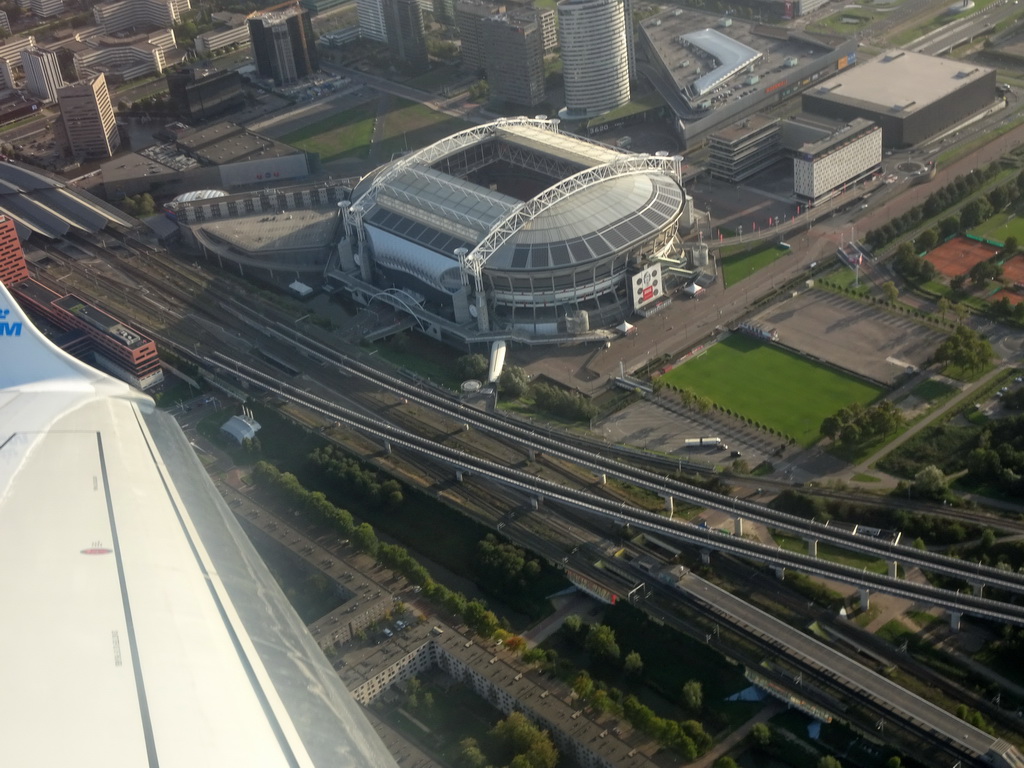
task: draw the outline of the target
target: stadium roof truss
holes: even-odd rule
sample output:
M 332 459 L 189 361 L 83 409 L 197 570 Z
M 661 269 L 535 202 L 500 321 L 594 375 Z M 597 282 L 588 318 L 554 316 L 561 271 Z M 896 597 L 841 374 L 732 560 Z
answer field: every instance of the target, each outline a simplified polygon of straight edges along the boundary
M 484 240 L 479 243 L 467 257 L 466 261 L 474 271 L 480 269 L 495 252 L 530 221 L 565 198 L 609 178 L 657 172 L 665 173 L 678 180 L 681 176 L 681 158 L 676 156 L 629 155 L 625 153 L 609 163 L 586 169 L 554 185 L 513 211 L 493 228 Z

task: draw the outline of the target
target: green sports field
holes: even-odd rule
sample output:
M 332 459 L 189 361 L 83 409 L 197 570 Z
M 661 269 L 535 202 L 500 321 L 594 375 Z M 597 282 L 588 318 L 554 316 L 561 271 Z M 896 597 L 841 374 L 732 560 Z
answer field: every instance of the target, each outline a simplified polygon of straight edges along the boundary
M 722 265 L 724 281 L 727 286 L 732 286 L 788 253 L 788 249 L 775 244 L 768 244 L 755 250 L 732 256 L 723 257 L 721 261 Z
M 881 388 L 815 363 L 790 352 L 737 333 L 714 345 L 698 357 L 676 367 L 662 377 L 663 382 L 707 397 L 722 407 L 795 439 L 801 445 L 808 446 L 817 441 L 822 420 L 852 402 L 870 403 L 881 393 Z
M 994 215 L 978 227 L 970 231 L 970 234 L 1005 243 L 1008 237 L 1013 236 L 1017 238 L 1019 242 L 1024 242 L 1024 217 L 1017 213 L 1007 212 L 1002 212 Z

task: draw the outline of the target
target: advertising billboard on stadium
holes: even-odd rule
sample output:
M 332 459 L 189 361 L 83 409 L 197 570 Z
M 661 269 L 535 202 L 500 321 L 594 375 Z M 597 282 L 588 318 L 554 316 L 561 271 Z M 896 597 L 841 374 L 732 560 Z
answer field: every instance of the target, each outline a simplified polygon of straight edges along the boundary
M 633 305 L 634 309 L 639 309 L 663 297 L 664 296 L 661 263 L 648 266 L 636 274 L 632 276 L 631 281 Z

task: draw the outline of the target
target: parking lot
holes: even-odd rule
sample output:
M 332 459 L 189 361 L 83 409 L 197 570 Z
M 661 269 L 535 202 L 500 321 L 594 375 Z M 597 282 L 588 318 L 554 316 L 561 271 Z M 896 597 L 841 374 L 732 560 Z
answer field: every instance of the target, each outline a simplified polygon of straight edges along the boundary
M 902 316 L 881 310 L 876 306 L 818 290 L 807 290 L 795 297 L 774 305 L 754 318 L 755 323 L 777 329 L 782 343 L 807 355 L 848 370 L 882 384 L 890 384 L 910 366 L 917 368 L 923 365 L 946 334 Z

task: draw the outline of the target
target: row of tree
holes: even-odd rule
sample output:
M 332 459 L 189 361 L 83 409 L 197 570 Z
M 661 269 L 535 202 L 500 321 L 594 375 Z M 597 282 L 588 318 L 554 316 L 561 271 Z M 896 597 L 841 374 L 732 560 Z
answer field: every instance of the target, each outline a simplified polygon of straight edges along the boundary
M 405 502 L 401 484 L 393 478 L 382 479 L 377 471 L 370 468 L 356 458 L 347 455 L 338 448 L 329 445 L 313 451 L 308 457 L 309 465 L 336 490 L 346 493 L 352 493 L 376 506 L 394 508 Z
M 307 514 L 311 520 L 328 528 L 343 537 L 349 537 L 353 546 L 404 576 L 412 583 L 421 586 L 424 595 L 453 614 L 461 617 L 469 627 L 482 636 L 491 637 L 501 629 L 501 622 L 482 600 L 470 600 L 460 593 L 433 580 L 427 571 L 403 546 L 379 542 L 372 526 L 365 522 L 356 525 L 351 513 L 332 504 L 322 492 L 306 490 L 292 473 L 283 473 L 267 462 L 258 462 L 254 468 L 252 476 L 257 485 L 277 498 L 285 506 Z
M 998 163 L 994 162 L 983 169 L 976 169 L 967 174 L 959 176 L 950 183 L 930 195 L 923 204 L 914 207 L 880 227 L 866 232 L 865 242 L 876 250 L 892 242 L 905 233 L 917 228 L 922 221 L 934 218 L 944 211 L 962 202 L 999 173 L 1000 167 Z M 963 208 L 957 221 L 958 230 L 967 229 L 980 223 L 984 218 L 977 219 L 976 223 L 970 223 L 983 213 L 982 202 L 978 201 L 977 210 L 972 206 L 965 220 Z M 1024 187 L 1021 176 L 1012 186 L 1019 191 Z M 983 204 L 991 211 L 991 205 L 986 198 Z
M 633 695 L 623 696 L 622 692 L 592 678 L 588 671 L 584 670 L 577 673 L 572 682 L 573 692 L 591 708 L 598 712 L 610 712 L 625 717 L 633 726 L 679 754 L 689 762 L 711 747 L 712 740 L 698 720 L 677 721 L 659 716 L 649 707 L 643 704 Z M 563 632 L 569 641 L 582 646 L 598 668 L 617 665 L 622 654 L 612 627 L 599 623 L 585 625 L 579 616 L 570 615 L 563 624 Z M 699 714 L 703 707 L 703 692 L 699 681 L 690 681 L 683 687 L 682 698 L 685 706 L 694 714 Z M 643 662 L 639 653 L 634 650 L 627 653 L 622 663 L 622 670 L 629 676 L 639 676 L 643 670 Z

